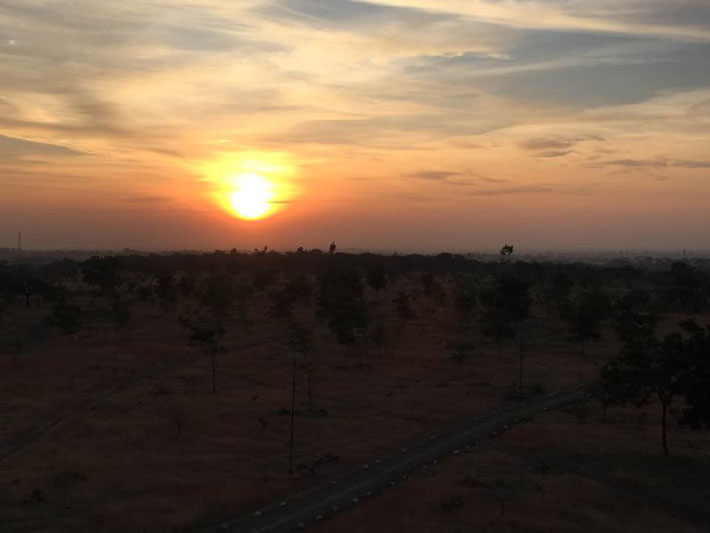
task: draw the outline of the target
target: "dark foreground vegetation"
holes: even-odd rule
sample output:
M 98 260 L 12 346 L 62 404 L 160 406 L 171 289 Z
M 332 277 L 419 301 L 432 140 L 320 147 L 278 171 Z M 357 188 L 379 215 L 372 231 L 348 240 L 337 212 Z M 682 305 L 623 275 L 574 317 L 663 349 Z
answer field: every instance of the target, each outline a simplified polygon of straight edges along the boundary
M 707 311 L 710 294 L 710 263 L 701 261 L 665 262 L 643 268 L 618 261 L 607 266 L 514 261 L 513 246 L 503 246 L 499 262 L 478 262 L 454 254 L 390 256 L 337 253 L 333 244 L 328 252 L 301 249 L 292 253 L 271 252 L 98 256 L 86 260 L 29 258 L 0 264 L 0 345 L 2 424 L 0 431 L 0 513 L 13 530 L 68 529 L 87 526 L 118 530 L 129 528 L 187 529 L 267 500 L 429 428 L 518 399 L 563 389 L 579 380 L 599 378 L 595 404 L 605 420 L 610 406 L 627 405 L 652 418 L 658 450 L 674 452 L 672 434 L 710 428 L 710 333 Z M 627 406 L 613 411 L 634 416 Z

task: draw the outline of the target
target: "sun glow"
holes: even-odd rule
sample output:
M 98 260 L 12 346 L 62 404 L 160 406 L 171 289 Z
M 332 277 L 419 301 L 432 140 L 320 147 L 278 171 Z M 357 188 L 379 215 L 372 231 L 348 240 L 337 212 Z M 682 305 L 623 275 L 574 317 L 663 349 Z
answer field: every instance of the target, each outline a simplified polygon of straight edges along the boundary
M 251 152 L 223 154 L 220 159 L 204 166 L 202 170 L 208 182 L 212 183 L 211 195 L 217 204 L 227 213 L 243 220 L 253 221 L 266 218 L 278 212 L 291 203 L 299 190 L 291 180 L 296 171 L 287 155 L 279 153 Z
M 271 201 L 274 196 L 272 189 L 272 184 L 256 173 L 246 173 L 238 177 L 236 184 L 236 190 L 229 195 L 229 202 L 234 213 L 239 217 L 248 220 L 252 220 L 262 218 L 268 214 L 272 209 Z

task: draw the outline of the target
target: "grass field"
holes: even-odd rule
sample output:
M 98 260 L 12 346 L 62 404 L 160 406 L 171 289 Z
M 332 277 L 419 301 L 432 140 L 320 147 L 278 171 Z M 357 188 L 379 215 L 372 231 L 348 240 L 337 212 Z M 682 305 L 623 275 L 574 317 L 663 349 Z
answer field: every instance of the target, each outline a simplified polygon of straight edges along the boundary
M 599 404 L 579 403 L 561 411 L 550 412 L 517 426 L 467 453 L 451 457 L 381 494 L 341 513 L 314 529 L 325 532 L 385 531 L 460 532 L 468 531 L 643 532 L 706 532 L 710 514 L 707 504 L 710 499 L 710 439 L 706 434 L 672 428 L 672 454 L 669 458 L 659 453 L 658 434 L 660 430 L 654 407 L 639 411 L 629 408 L 609 410 L 605 416 Z
M 0 443 L 6 449 L 47 421 L 57 422 L 51 429 L 0 463 L 0 513 L 3 530 L 180 531 L 258 506 L 291 491 L 319 483 L 334 472 L 436 428 L 514 400 L 518 375 L 518 344 L 505 344 L 502 354 L 474 328 L 462 328 L 451 307 L 423 297 L 417 300 L 415 318 L 401 321 L 391 304 L 396 286 L 381 294 L 368 293 L 369 303 L 387 330 L 386 341 L 357 355 L 337 344 L 325 327 L 316 330 L 317 371 L 313 393 L 314 409 L 308 411 L 304 372 L 297 371 L 295 476 L 288 476 L 292 356 L 284 342 L 285 324 L 267 316 L 258 301 L 250 311 L 251 326 L 232 324 L 224 340 L 226 351 L 218 356 L 217 393 L 212 395 L 210 357 L 189 345 L 176 320 L 176 311 L 162 312 L 150 306 L 138 310 L 140 319 L 122 333 L 99 327 L 72 338 L 46 332 L 29 338 L 23 354 L 0 357 Z M 461 485 L 459 470 L 419 480 L 371 505 L 407 507 L 405 501 L 426 497 L 427 506 L 400 513 L 385 512 L 390 529 L 383 523 L 381 531 L 410 530 L 397 516 L 433 530 L 449 530 L 446 521 L 471 514 L 476 524 L 517 528 L 514 517 L 530 513 L 531 527 L 546 528 L 534 509 L 541 504 L 554 508 L 554 494 L 573 496 L 565 487 L 577 487 L 573 471 L 558 477 L 528 472 L 523 479 L 506 480 L 530 459 L 502 450 L 488 450 L 465 460 L 489 465 L 492 488 L 472 480 Z M 533 395 L 564 389 L 583 379 L 595 377 L 602 362 L 617 348 L 611 333 L 582 353 L 579 345 L 566 342 L 564 326 L 537 310 L 526 326 L 525 363 L 526 394 Z M 601 424 L 592 413 L 584 423 L 570 414 L 550 415 L 549 422 L 518 428 L 501 439 L 501 446 L 546 448 L 547 438 L 577 438 L 581 454 L 588 444 L 582 437 L 597 428 L 611 440 L 624 418 Z M 633 433 L 619 439 L 644 442 L 644 453 L 653 458 L 659 449 L 657 439 Z M 504 515 L 497 518 L 501 504 L 494 496 L 497 476 L 513 485 L 503 500 Z M 598 492 L 600 505 L 607 505 L 598 481 L 584 481 Z M 465 341 L 471 347 L 458 359 L 453 345 Z M 467 505 L 445 502 L 460 492 Z M 30 309 L 28 318 L 40 319 L 43 309 Z M 433 506 L 435 510 L 427 520 L 418 515 Z M 558 517 L 563 530 L 573 518 Z M 696 439 L 697 446 L 707 450 L 707 443 Z M 489 511 L 473 512 L 481 503 Z

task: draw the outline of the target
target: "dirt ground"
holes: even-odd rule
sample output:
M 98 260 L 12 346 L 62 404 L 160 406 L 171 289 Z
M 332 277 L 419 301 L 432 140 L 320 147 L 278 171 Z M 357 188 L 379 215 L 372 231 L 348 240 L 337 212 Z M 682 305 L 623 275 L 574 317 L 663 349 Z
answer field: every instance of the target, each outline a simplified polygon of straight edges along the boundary
M 532 421 L 518 425 L 482 446 L 439 463 L 370 500 L 366 500 L 316 527 L 314 531 L 331 532 L 379 531 L 386 532 L 542 531 L 577 532 L 707 532 L 710 516 L 707 504 L 710 499 L 710 437 L 707 433 L 679 429 L 673 420 L 671 434 L 672 456 L 661 454 L 659 417 L 654 405 L 640 411 L 633 408 L 616 408 L 604 414 L 599 404 L 588 402 L 539 416 Z
M 286 325 L 259 312 L 251 327 L 232 325 L 224 341 L 226 352 L 218 356 L 217 393 L 211 394 L 211 359 L 187 344 L 173 312 L 142 309 L 140 322 L 120 333 L 96 329 L 77 339 L 38 333 L 20 355 L 0 356 L 0 450 L 11 450 L 27 432 L 51 420 L 52 428 L 0 462 L 0 530 L 180 531 L 261 505 L 283 494 L 321 482 L 334 472 L 436 428 L 506 403 L 515 392 L 518 368 L 518 344 L 505 344 L 502 355 L 475 330 L 462 331 L 450 307 L 423 298 L 417 302 L 417 318 L 403 322 L 391 307 L 392 294 L 367 294 L 373 308 L 387 328 L 386 343 L 361 354 L 347 353 L 322 327 L 317 333 L 318 368 L 313 411 L 308 411 L 304 374 L 298 371 L 295 442 L 296 475 L 288 476 L 292 356 L 282 341 Z M 392 530 L 409 530 L 406 525 L 427 524 L 430 530 L 448 530 L 464 514 L 481 525 L 492 524 L 504 531 L 516 527 L 515 515 L 541 515 L 530 527 L 546 529 L 554 513 L 538 513 L 537 506 L 553 511 L 556 498 L 598 494 L 587 507 L 570 499 L 570 517 L 558 515 L 562 530 L 574 520 L 614 520 L 605 486 L 594 480 L 578 480 L 572 471 L 561 475 L 527 473 L 510 488 L 502 487 L 504 515 L 494 487 L 460 484 L 460 471 L 420 480 L 382 497 L 381 509 L 400 508 L 403 512 L 386 514 Z M 595 375 L 606 357 L 616 349 L 611 333 L 582 353 L 579 346 L 565 341 L 564 327 L 536 313 L 527 326 L 525 353 L 526 395 L 558 391 Z M 581 438 L 602 429 L 608 447 L 619 423 L 583 421 L 565 413 L 552 415 L 544 425 L 521 426 L 500 439 L 507 446 L 544 446 L 551 437 Z M 490 463 L 490 484 L 528 467 L 526 458 L 496 449 L 468 458 L 471 468 Z M 454 359 L 451 343 L 470 338 L 475 348 L 461 361 Z M 660 510 L 644 507 L 637 520 L 652 523 Z M 350 526 L 345 518 L 326 527 L 345 532 Z M 459 493 L 465 504 L 451 503 L 445 511 L 441 506 Z M 655 458 L 655 438 L 643 452 Z M 405 512 L 408 502 L 429 502 Z M 488 511 L 473 512 L 480 502 Z

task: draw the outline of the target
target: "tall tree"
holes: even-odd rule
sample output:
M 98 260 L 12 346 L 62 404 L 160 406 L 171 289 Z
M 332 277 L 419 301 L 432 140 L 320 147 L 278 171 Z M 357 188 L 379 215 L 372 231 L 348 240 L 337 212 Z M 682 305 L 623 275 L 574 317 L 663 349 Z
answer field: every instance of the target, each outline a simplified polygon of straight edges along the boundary
M 681 386 L 686 370 L 687 358 L 684 352 L 684 342 L 680 333 L 673 333 L 660 340 L 655 337 L 656 320 L 654 316 L 630 311 L 616 318 L 621 322 L 616 326 L 623 343 L 620 353 L 608 362 L 602 369 L 601 374 L 603 386 L 603 393 L 608 403 L 613 404 L 631 403 L 639 407 L 648 404 L 651 399 L 655 397 L 661 405 L 661 433 L 663 452 L 669 454 L 667 439 L 667 411 L 675 396 L 682 392 Z
M 364 290 L 359 272 L 351 269 L 344 269 L 332 268 L 323 272 L 319 278 L 319 288 L 317 306 L 318 317 L 325 321 L 340 343 L 346 345 L 353 345 L 358 338 L 365 330 L 369 321 L 367 310 L 363 297 Z
M 570 302 L 568 311 L 565 315 L 565 318 L 569 324 L 570 337 L 572 341 L 581 343 L 581 348 L 583 355 L 585 351 L 585 342 L 592 340 L 599 340 L 601 337 L 601 325 L 608 312 L 609 304 L 607 297 L 602 293 L 597 290 L 588 290 L 579 294 Z
M 388 281 L 387 277 L 387 273 L 383 267 L 378 265 L 378 266 L 371 268 L 367 273 L 367 282 L 370 287 L 375 290 L 378 295 L 380 291 L 386 287 Z
M 180 323 L 189 330 L 189 344 L 193 346 L 197 346 L 201 348 L 205 354 L 209 355 L 211 360 L 212 394 L 217 392 L 216 376 L 217 374 L 217 355 L 225 350 L 220 341 L 225 334 L 225 330 L 221 323 L 210 320 L 204 320 L 199 323 L 196 323 L 180 315 L 179 319 Z
M 519 395 L 523 396 L 523 376 L 524 338 L 523 323 L 529 315 L 532 301 L 528 285 L 516 277 L 507 276 L 499 278 L 494 288 L 484 292 L 482 298 L 485 309 L 482 318 L 482 323 L 485 335 L 496 337 L 500 344 L 504 338 L 518 334 L 520 345 L 519 370 Z
M 289 324 L 289 336 L 287 341 L 290 348 L 300 356 L 297 365 L 304 373 L 306 377 L 308 411 L 313 411 L 313 391 L 315 387 L 318 371 L 318 362 L 315 356 L 315 348 L 314 329 L 312 325 L 293 320 Z
M 685 425 L 695 429 L 710 429 L 710 326 L 702 328 L 693 321 L 686 321 L 681 324 L 681 328 L 688 336 L 685 344 L 686 364 L 686 371 L 682 382 L 682 386 L 685 398 L 685 406 L 680 421 L 681 425 Z

